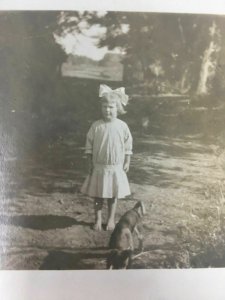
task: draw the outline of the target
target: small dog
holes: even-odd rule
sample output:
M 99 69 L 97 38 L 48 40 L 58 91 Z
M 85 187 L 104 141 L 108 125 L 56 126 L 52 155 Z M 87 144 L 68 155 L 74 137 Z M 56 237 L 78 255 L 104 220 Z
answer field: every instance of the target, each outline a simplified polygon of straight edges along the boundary
M 134 250 L 134 246 L 132 232 L 133 234 L 134 230 L 137 235 L 139 242 L 139 250 L 143 250 L 143 237 L 137 228 L 137 224 L 140 222 L 141 217 L 145 215 L 145 208 L 143 203 L 140 200 L 132 209 L 128 211 L 121 217 L 119 221 L 116 225 L 114 230 L 112 233 L 109 244 L 109 248 L 112 249 L 107 261 L 107 269 L 125 269 L 129 268 L 131 264 L 132 252 Z

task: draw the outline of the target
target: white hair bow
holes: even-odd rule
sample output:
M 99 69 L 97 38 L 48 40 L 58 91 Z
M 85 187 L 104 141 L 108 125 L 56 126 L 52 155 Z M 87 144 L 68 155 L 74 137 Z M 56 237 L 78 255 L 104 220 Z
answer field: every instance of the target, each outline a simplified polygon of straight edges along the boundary
M 114 93 L 118 94 L 120 96 L 121 102 L 124 106 L 126 106 L 128 102 L 128 95 L 125 94 L 125 88 L 123 87 L 118 88 L 114 90 L 112 89 L 108 86 L 104 84 L 101 84 L 99 90 L 99 97 L 103 97 L 104 94 L 108 94 L 113 92 Z

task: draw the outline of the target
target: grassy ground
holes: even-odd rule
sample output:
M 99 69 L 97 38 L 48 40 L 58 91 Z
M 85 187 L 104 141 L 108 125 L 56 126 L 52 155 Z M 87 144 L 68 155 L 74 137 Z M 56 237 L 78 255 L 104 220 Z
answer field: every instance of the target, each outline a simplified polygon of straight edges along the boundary
M 144 237 L 144 252 L 134 258 L 132 268 L 165 268 L 220 267 L 225 266 L 224 239 L 224 160 L 225 154 L 215 145 L 202 142 L 199 136 L 186 136 L 181 138 L 147 135 L 134 137 L 134 149 L 129 176 L 132 192 L 129 198 L 120 200 L 118 204 L 117 219 L 135 204 L 137 200 L 143 200 L 147 210 L 147 214 L 144 218 L 141 225 Z M 105 231 L 96 232 L 91 229 L 94 217 L 92 200 L 86 198 L 79 193 L 79 188 L 85 176 L 85 162 L 81 145 L 78 141 L 65 141 L 43 148 L 42 154 L 34 154 L 30 157 L 21 161 L 14 161 L 8 162 L 3 175 L 7 178 L 5 192 L 5 196 L 1 201 L 0 231 L 1 245 L 1 269 L 104 269 L 110 232 Z M 106 204 L 103 211 L 106 218 Z

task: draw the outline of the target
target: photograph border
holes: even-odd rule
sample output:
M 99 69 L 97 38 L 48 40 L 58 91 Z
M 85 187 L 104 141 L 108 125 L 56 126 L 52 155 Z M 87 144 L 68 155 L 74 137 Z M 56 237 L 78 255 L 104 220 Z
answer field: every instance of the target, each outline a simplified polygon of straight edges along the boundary
M 225 268 L 215 269 L 155 270 L 99 271 L 0 271 L 0 294 L 4 300 L 25 300 L 32 299 L 36 300 L 49 299 L 59 300 L 64 299 L 68 300 L 73 299 L 137 299 L 171 300 L 186 299 L 214 299 L 223 300 L 225 295 Z M 215 14 L 225 15 L 225 0 L 206 1 L 202 0 L 175 0 L 132 0 L 119 0 L 84 0 L 80 1 L 68 0 L 31 0 L 0 0 L 0 10 L 89 10 L 136 11 L 186 13 Z

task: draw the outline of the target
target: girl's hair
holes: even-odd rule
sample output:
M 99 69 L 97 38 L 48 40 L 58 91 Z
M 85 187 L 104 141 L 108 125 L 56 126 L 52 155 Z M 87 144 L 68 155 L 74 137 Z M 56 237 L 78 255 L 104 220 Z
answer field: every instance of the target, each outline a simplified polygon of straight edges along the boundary
M 127 112 L 124 109 L 124 108 L 121 102 L 121 98 L 119 94 L 115 92 L 112 91 L 112 92 L 104 94 L 101 99 L 101 102 L 114 102 L 116 103 L 118 115 L 124 114 Z

